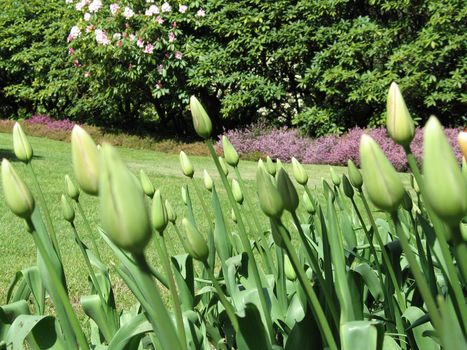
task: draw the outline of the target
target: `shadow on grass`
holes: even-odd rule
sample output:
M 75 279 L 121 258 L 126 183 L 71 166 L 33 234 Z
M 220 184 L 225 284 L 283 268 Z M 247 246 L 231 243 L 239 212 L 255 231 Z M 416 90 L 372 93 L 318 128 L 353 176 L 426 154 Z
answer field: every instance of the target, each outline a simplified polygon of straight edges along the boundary
M 1 161 L 4 157 L 5 158 L 11 162 L 18 162 L 20 161 L 16 156 L 14 152 L 15 151 L 4 149 L 0 149 L 0 159 Z M 33 159 L 41 159 L 44 157 L 35 155 L 34 154 Z

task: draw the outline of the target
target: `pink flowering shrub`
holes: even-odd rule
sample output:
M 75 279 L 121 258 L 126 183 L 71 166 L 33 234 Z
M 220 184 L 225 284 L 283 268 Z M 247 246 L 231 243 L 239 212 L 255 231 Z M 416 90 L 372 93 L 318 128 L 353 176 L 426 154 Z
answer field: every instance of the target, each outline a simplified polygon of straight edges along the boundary
M 26 124 L 32 127 L 35 125 L 39 125 L 44 126 L 51 130 L 67 131 L 71 131 L 76 123 L 74 123 L 68 119 L 58 120 L 54 119 L 49 116 L 43 115 L 34 115 L 25 121 Z
M 349 158 L 359 165 L 359 145 L 361 134 L 367 133 L 374 138 L 397 170 L 402 171 L 407 170 L 406 158 L 402 147 L 394 143 L 388 136 L 384 128 L 363 129 L 358 127 L 351 129 L 346 133 L 340 136 L 334 135 L 325 136 L 314 139 L 300 136 L 297 130 L 285 128 L 277 129 L 262 129 L 255 126 L 243 129 L 227 131 L 225 134 L 240 154 L 247 155 L 257 153 L 288 161 L 293 157 L 304 163 L 313 164 L 328 164 L 345 166 Z M 423 132 L 421 128 L 417 128 L 416 133 L 411 145 L 411 149 L 417 160 L 421 164 L 423 148 Z M 445 132 L 459 162 L 461 161 L 461 153 L 457 141 L 457 135 L 461 129 L 447 128 Z M 220 140 L 217 147 L 222 148 Z

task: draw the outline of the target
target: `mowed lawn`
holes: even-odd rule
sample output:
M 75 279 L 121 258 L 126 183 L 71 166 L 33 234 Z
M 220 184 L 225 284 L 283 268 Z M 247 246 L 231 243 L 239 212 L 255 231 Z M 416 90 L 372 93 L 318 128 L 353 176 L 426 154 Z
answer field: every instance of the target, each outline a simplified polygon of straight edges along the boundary
M 72 175 L 71 154 L 71 147 L 69 143 L 55 141 L 44 138 L 28 137 L 34 150 L 33 166 L 41 184 L 57 233 L 71 296 L 74 302 L 78 303 L 80 295 L 86 295 L 89 291 L 86 266 L 75 242 L 69 224 L 62 219 L 60 208 L 60 197 L 64 190 L 64 174 Z M 179 218 L 185 216 L 185 209 L 181 197 L 181 186 L 188 184 L 194 206 L 195 214 L 202 229 L 207 223 L 190 179 L 183 176 L 180 169 L 178 155 L 159 153 L 152 151 L 120 148 L 119 153 L 132 171 L 138 175 L 140 168 L 144 170 L 165 198 L 169 199 Z M 35 264 L 36 254 L 34 243 L 22 220 L 12 214 L 5 203 L 2 189 L 0 196 L 0 305 L 5 303 L 7 288 L 15 272 Z M 220 195 L 225 216 L 230 220 L 229 225 L 233 227 L 230 217 L 230 207 L 213 163 L 208 157 L 189 156 L 195 168 L 195 179 L 203 190 L 203 194 L 209 206 L 210 197 L 209 192 L 204 189 L 202 178 L 203 168 L 213 177 Z M 0 157 L 10 159 L 17 171 L 34 193 L 30 173 L 24 164 L 16 160 L 13 152 L 11 135 L 0 133 Z M 323 177 L 329 179 L 329 165 L 306 165 L 310 178 L 309 186 L 321 193 L 321 182 Z M 117 306 L 126 308 L 133 304 L 134 300 L 122 281 L 112 272 L 112 281 L 116 295 Z M 80 200 L 94 230 L 98 226 L 98 199 L 82 194 Z M 254 182 L 256 167 L 256 162 L 241 161 L 240 168 L 252 198 L 256 201 Z M 118 262 L 104 242 L 96 234 L 100 253 L 107 266 L 115 266 Z M 173 229 L 169 225 L 169 229 L 165 232 L 169 246 L 170 254 L 182 253 L 182 247 Z M 79 233 L 84 241 L 91 246 L 91 241 L 78 214 L 75 222 Z M 159 262 L 152 242 L 146 251 L 150 261 L 158 268 Z M 266 219 L 256 204 L 256 211 L 248 215 L 259 215 L 265 226 Z M 336 167 L 336 172 L 340 174 L 346 169 Z M 288 164 L 285 169 L 291 169 Z

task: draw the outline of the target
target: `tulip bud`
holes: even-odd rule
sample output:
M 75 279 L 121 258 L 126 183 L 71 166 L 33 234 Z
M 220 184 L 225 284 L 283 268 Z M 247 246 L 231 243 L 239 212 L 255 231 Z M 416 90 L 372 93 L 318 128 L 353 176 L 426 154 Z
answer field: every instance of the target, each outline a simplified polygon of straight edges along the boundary
M 184 175 L 188 177 L 193 178 L 194 173 L 194 169 L 192 164 L 188 157 L 184 151 L 181 151 L 179 156 L 181 168 Z
M 410 115 L 404 100 L 397 84 L 393 82 L 390 87 L 387 99 L 387 130 L 390 137 L 397 143 L 405 147 L 409 146 L 415 134 L 415 130 L 414 123 Z
M 175 224 L 177 217 L 176 213 L 172 207 L 169 201 L 166 198 L 165 203 L 165 209 L 166 207 L 168 221 L 174 224 Z
M 237 203 L 242 204 L 244 199 L 244 197 L 239 184 L 234 178 L 232 181 L 232 191 L 234 198 Z
M 205 139 L 210 138 L 212 130 L 212 124 L 210 119 L 207 113 L 201 104 L 195 96 L 191 96 L 190 101 L 190 108 L 193 120 L 194 129 L 199 136 Z
M 168 223 L 168 216 L 167 211 L 162 198 L 161 194 L 158 189 L 154 194 L 152 202 L 151 215 L 152 220 L 152 224 L 155 230 L 162 234 Z
M 226 136 L 222 136 L 223 150 L 225 159 L 227 163 L 233 167 L 237 166 L 239 162 L 239 156 L 237 152 L 231 143 Z
M 259 159 L 258 162 L 258 169 L 260 168 L 264 170 L 266 172 L 267 172 L 266 168 L 262 159 Z
M 212 179 L 206 170 L 205 169 L 203 173 L 204 177 L 204 185 L 207 190 L 211 192 L 213 187 L 213 181 Z
M 274 163 L 270 157 L 268 155 L 266 158 L 266 169 L 268 173 L 272 176 L 275 176 L 276 172 L 276 167 Z
M 359 190 L 361 189 L 363 182 L 362 176 L 359 169 L 356 166 L 352 160 L 348 160 L 348 173 L 350 182 L 353 186 Z
M 277 180 L 277 187 L 283 203 L 285 209 L 290 212 L 295 212 L 299 204 L 299 200 L 297 192 L 293 184 L 288 175 L 284 169 L 280 169 L 278 173 Z
M 68 199 L 63 193 L 61 196 L 61 205 L 62 215 L 64 219 L 70 223 L 73 223 L 75 216 L 75 212 Z
M 340 177 L 336 174 L 334 168 L 330 167 L 330 169 L 331 179 L 333 183 L 336 187 L 340 186 L 341 181 Z
M 95 143 L 86 131 L 76 124 L 73 128 L 71 138 L 72 161 L 75 177 L 81 189 L 85 192 L 91 195 L 98 195 L 99 173 L 98 152 Z
M 182 200 L 185 205 L 188 205 L 188 197 L 187 188 L 186 186 L 182 186 L 181 188 L 181 192 Z
M 2 164 L 2 184 L 6 203 L 13 213 L 21 218 L 28 219 L 34 211 L 35 205 L 34 199 L 26 184 L 23 182 L 7 159 L 3 159 Z
M 309 197 L 307 192 L 304 192 L 302 198 L 305 209 L 309 214 L 314 215 L 316 211 L 315 207 L 310 197 Z
M 197 260 L 205 262 L 208 258 L 209 252 L 207 244 L 204 238 L 195 226 L 188 219 L 184 218 L 182 220 L 182 224 L 185 230 L 186 234 L 186 247 L 191 257 Z
M 223 172 L 226 177 L 228 176 L 229 172 L 228 168 L 223 158 L 222 157 L 218 157 L 219 162 Z
M 276 168 L 278 172 L 281 168 L 283 168 L 283 165 L 280 159 L 278 157 L 276 160 Z
M 352 186 L 349 180 L 345 174 L 344 174 L 342 178 L 343 189 L 344 193 L 347 197 L 351 199 L 354 195 L 354 191 Z
M 439 120 L 432 116 L 425 125 L 424 132 L 424 138 L 423 169 L 426 198 L 434 212 L 444 221 L 449 225 L 458 225 L 460 220 L 467 214 L 467 193 L 466 184 L 458 165 L 452 149 L 449 144 Z
M 232 208 L 231 213 L 231 218 L 234 223 L 237 223 L 237 219 L 235 213 L 235 212 Z
M 374 205 L 380 209 L 390 212 L 395 211 L 402 200 L 404 193 L 404 189 L 400 177 L 379 146 L 369 135 L 362 135 L 360 142 L 360 157 L 364 180 L 368 194 Z
M 284 206 L 279 192 L 276 187 L 272 184 L 271 178 L 262 168 L 258 168 L 256 176 L 258 189 L 258 193 L 260 205 L 261 208 L 266 215 L 270 217 L 280 219 Z
M 458 135 L 458 142 L 459 146 L 464 158 L 467 159 L 467 131 L 461 131 Z
M 284 270 L 286 278 L 291 281 L 295 281 L 297 277 L 296 273 L 291 263 L 288 255 L 284 255 Z
M 304 186 L 307 184 L 308 180 L 308 176 L 303 166 L 296 158 L 292 157 L 292 161 L 293 173 L 295 180 L 300 184 Z
M 115 150 L 109 144 L 104 144 L 101 150 L 101 173 L 99 192 L 101 225 L 104 231 L 113 242 L 118 246 L 134 254 L 141 254 L 151 238 L 151 226 L 148 211 L 145 204 L 144 193 L 139 183 L 134 175 L 129 171 L 120 158 Z
M 333 190 L 327 181 L 323 178 L 322 177 L 323 192 L 326 200 L 330 197 L 332 202 L 334 202 L 335 198 L 335 194 Z
M 140 171 L 140 182 L 143 190 L 146 195 L 151 198 L 153 197 L 155 190 L 154 186 L 149 178 L 142 168 Z
M 79 199 L 80 192 L 79 189 L 74 183 L 69 176 L 70 175 L 65 175 L 65 184 L 66 194 L 72 199 L 76 201 Z
M 20 124 L 16 122 L 13 128 L 13 132 L 12 134 L 13 138 L 14 152 L 17 158 L 21 161 L 25 163 L 30 162 L 33 156 L 33 150 Z

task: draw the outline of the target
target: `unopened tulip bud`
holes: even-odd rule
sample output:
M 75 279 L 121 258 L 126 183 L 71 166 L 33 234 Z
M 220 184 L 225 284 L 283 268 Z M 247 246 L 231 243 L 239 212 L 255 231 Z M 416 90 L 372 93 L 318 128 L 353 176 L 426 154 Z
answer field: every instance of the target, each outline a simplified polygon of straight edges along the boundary
M 268 155 L 266 158 L 266 169 L 269 174 L 273 176 L 275 176 L 276 172 L 276 167 L 274 163 L 270 157 Z
M 187 188 L 186 186 L 182 186 L 181 188 L 181 192 L 182 200 L 185 205 L 188 205 L 188 197 Z
M 140 179 L 139 179 L 143 190 L 146 195 L 151 198 L 153 197 L 155 190 L 153 183 L 151 181 L 145 172 L 141 168 L 140 173 Z
M 354 194 L 354 190 L 349 180 L 345 174 L 344 174 L 342 178 L 342 182 L 344 194 L 349 198 L 353 198 Z
M 258 168 L 256 176 L 258 189 L 258 194 L 259 198 L 260 206 L 263 212 L 269 217 L 279 219 L 281 216 L 284 206 L 281 196 L 279 192 L 272 182 L 270 175 L 265 172 L 262 168 Z
M 101 150 L 101 172 L 99 192 L 101 225 L 104 231 L 108 236 L 117 246 L 135 254 L 141 254 L 151 238 L 151 227 L 149 215 L 147 208 L 145 204 L 144 193 L 137 179 L 127 168 L 118 155 L 116 150 L 106 143 Z
M 185 230 L 186 236 L 186 247 L 191 257 L 197 260 L 205 262 L 208 258 L 209 252 L 207 244 L 204 238 L 195 226 L 188 219 L 184 218 L 182 220 L 182 224 Z
M 226 177 L 228 176 L 229 172 L 228 168 L 223 158 L 224 157 L 218 157 L 219 162 L 221 166 L 223 172 Z
M 298 206 L 299 202 L 298 194 L 293 184 L 288 175 L 284 169 L 280 169 L 277 176 L 277 188 L 281 197 L 284 207 L 287 211 L 291 212 L 295 212 Z
M 33 156 L 33 150 L 20 124 L 16 122 L 13 128 L 13 132 L 12 134 L 13 138 L 14 152 L 17 158 L 21 161 L 25 163 L 30 162 Z
M 309 214 L 314 215 L 316 211 L 315 207 L 312 201 L 307 192 L 304 192 L 302 198 L 305 209 Z
M 72 131 L 71 139 L 72 161 L 75 177 L 81 189 L 88 194 L 93 195 L 98 195 L 99 173 L 99 166 L 98 157 L 99 157 L 96 145 L 87 132 L 79 126 L 75 125 Z
M 390 87 L 387 99 L 387 130 L 390 137 L 397 143 L 405 147 L 409 146 L 415 134 L 415 130 L 414 123 L 410 115 L 404 100 L 397 84 L 393 82 Z
M 234 198 L 237 203 L 242 204 L 244 199 L 244 197 L 239 184 L 234 178 L 232 181 L 232 191 Z
M 230 166 L 235 167 L 238 165 L 239 161 L 239 156 L 237 152 L 231 143 L 226 136 L 223 136 L 222 139 L 223 148 L 224 156 L 226 161 Z
M 360 159 L 363 172 L 363 176 L 367 191 L 370 198 L 376 207 L 385 211 L 392 212 L 396 210 L 402 200 L 404 193 L 404 189 L 400 177 L 379 146 L 369 135 L 362 135 L 360 142 Z
M 184 175 L 188 177 L 193 178 L 194 173 L 194 169 L 192 164 L 188 157 L 184 151 L 181 151 L 179 156 L 181 168 Z
M 231 213 L 231 218 L 234 223 L 237 223 L 237 219 L 235 213 L 235 212 L 232 208 Z
M 153 228 L 160 233 L 162 233 L 166 227 L 169 221 L 167 211 L 162 198 L 161 194 L 158 189 L 154 194 L 152 202 L 151 215 Z
M 292 160 L 293 174 L 296 181 L 300 184 L 304 186 L 307 184 L 308 180 L 308 176 L 305 169 L 301 163 L 295 158 L 293 156 Z
M 165 203 L 165 209 L 166 207 L 168 221 L 174 224 L 176 221 L 177 217 L 176 213 L 172 207 L 169 201 L 166 198 Z
M 335 168 L 330 167 L 330 169 L 331 179 L 333 183 L 336 187 L 340 186 L 341 182 L 341 180 L 339 176 L 336 173 L 334 169 Z
M 211 192 L 213 188 L 213 181 L 211 177 L 206 170 L 204 170 L 203 175 L 204 181 L 204 185 L 207 190 Z
M 61 200 L 61 209 L 63 218 L 70 223 L 73 223 L 75 216 L 75 212 L 67 197 L 63 194 L 62 193 Z
M 65 186 L 66 194 L 72 199 L 76 201 L 79 199 L 80 192 L 79 189 L 74 183 L 69 176 L 70 175 L 65 175 Z
M 466 184 L 453 152 L 445 135 L 442 127 L 439 121 L 434 117 L 430 117 L 424 128 L 424 137 L 423 170 L 426 198 L 434 212 L 444 221 L 449 225 L 458 225 L 460 221 L 467 213 L 467 193 Z
M 265 165 L 262 159 L 259 159 L 258 162 L 258 166 L 257 164 L 258 169 L 260 168 L 264 170 L 266 173 L 267 171 Z
M 295 281 L 297 277 L 296 273 L 291 263 L 288 255 L 284 255 L 284 270 L 286 278 L 291 281 Z
M 278 172 L 281 168 L 283 168 L 283 165 L 280 159 L 278 157 L 276 160 L 276 168 Z
M 458 142 L 459 146 L 464 158 L 467 159 L 467 132 L 465 131 L 461 131 L 458 135 Z
M 22 181 L 8 160 L 3 159 L 2 164 L 2 184 L 6 203 L 13 213 L 22 218 L 29 219 L 34 210 L 35 206 L 35 202 L 33 197 L 26 184 Z
M 190 101 L 190 108 L 193 120 L 194 129 L 199 136 L 205 139 L 210 138 L 212 130 L 212 124 L 210 119 L 207 113 L 201 104 L 195 96 L 191 96 Z
M 353 186 L 359 190 L 360 190 L 363 184 L 363 180 L 360 171 L 356 166 L 352 160 L 348 160 L 348 170 L 349 180 L 352 185 Z

